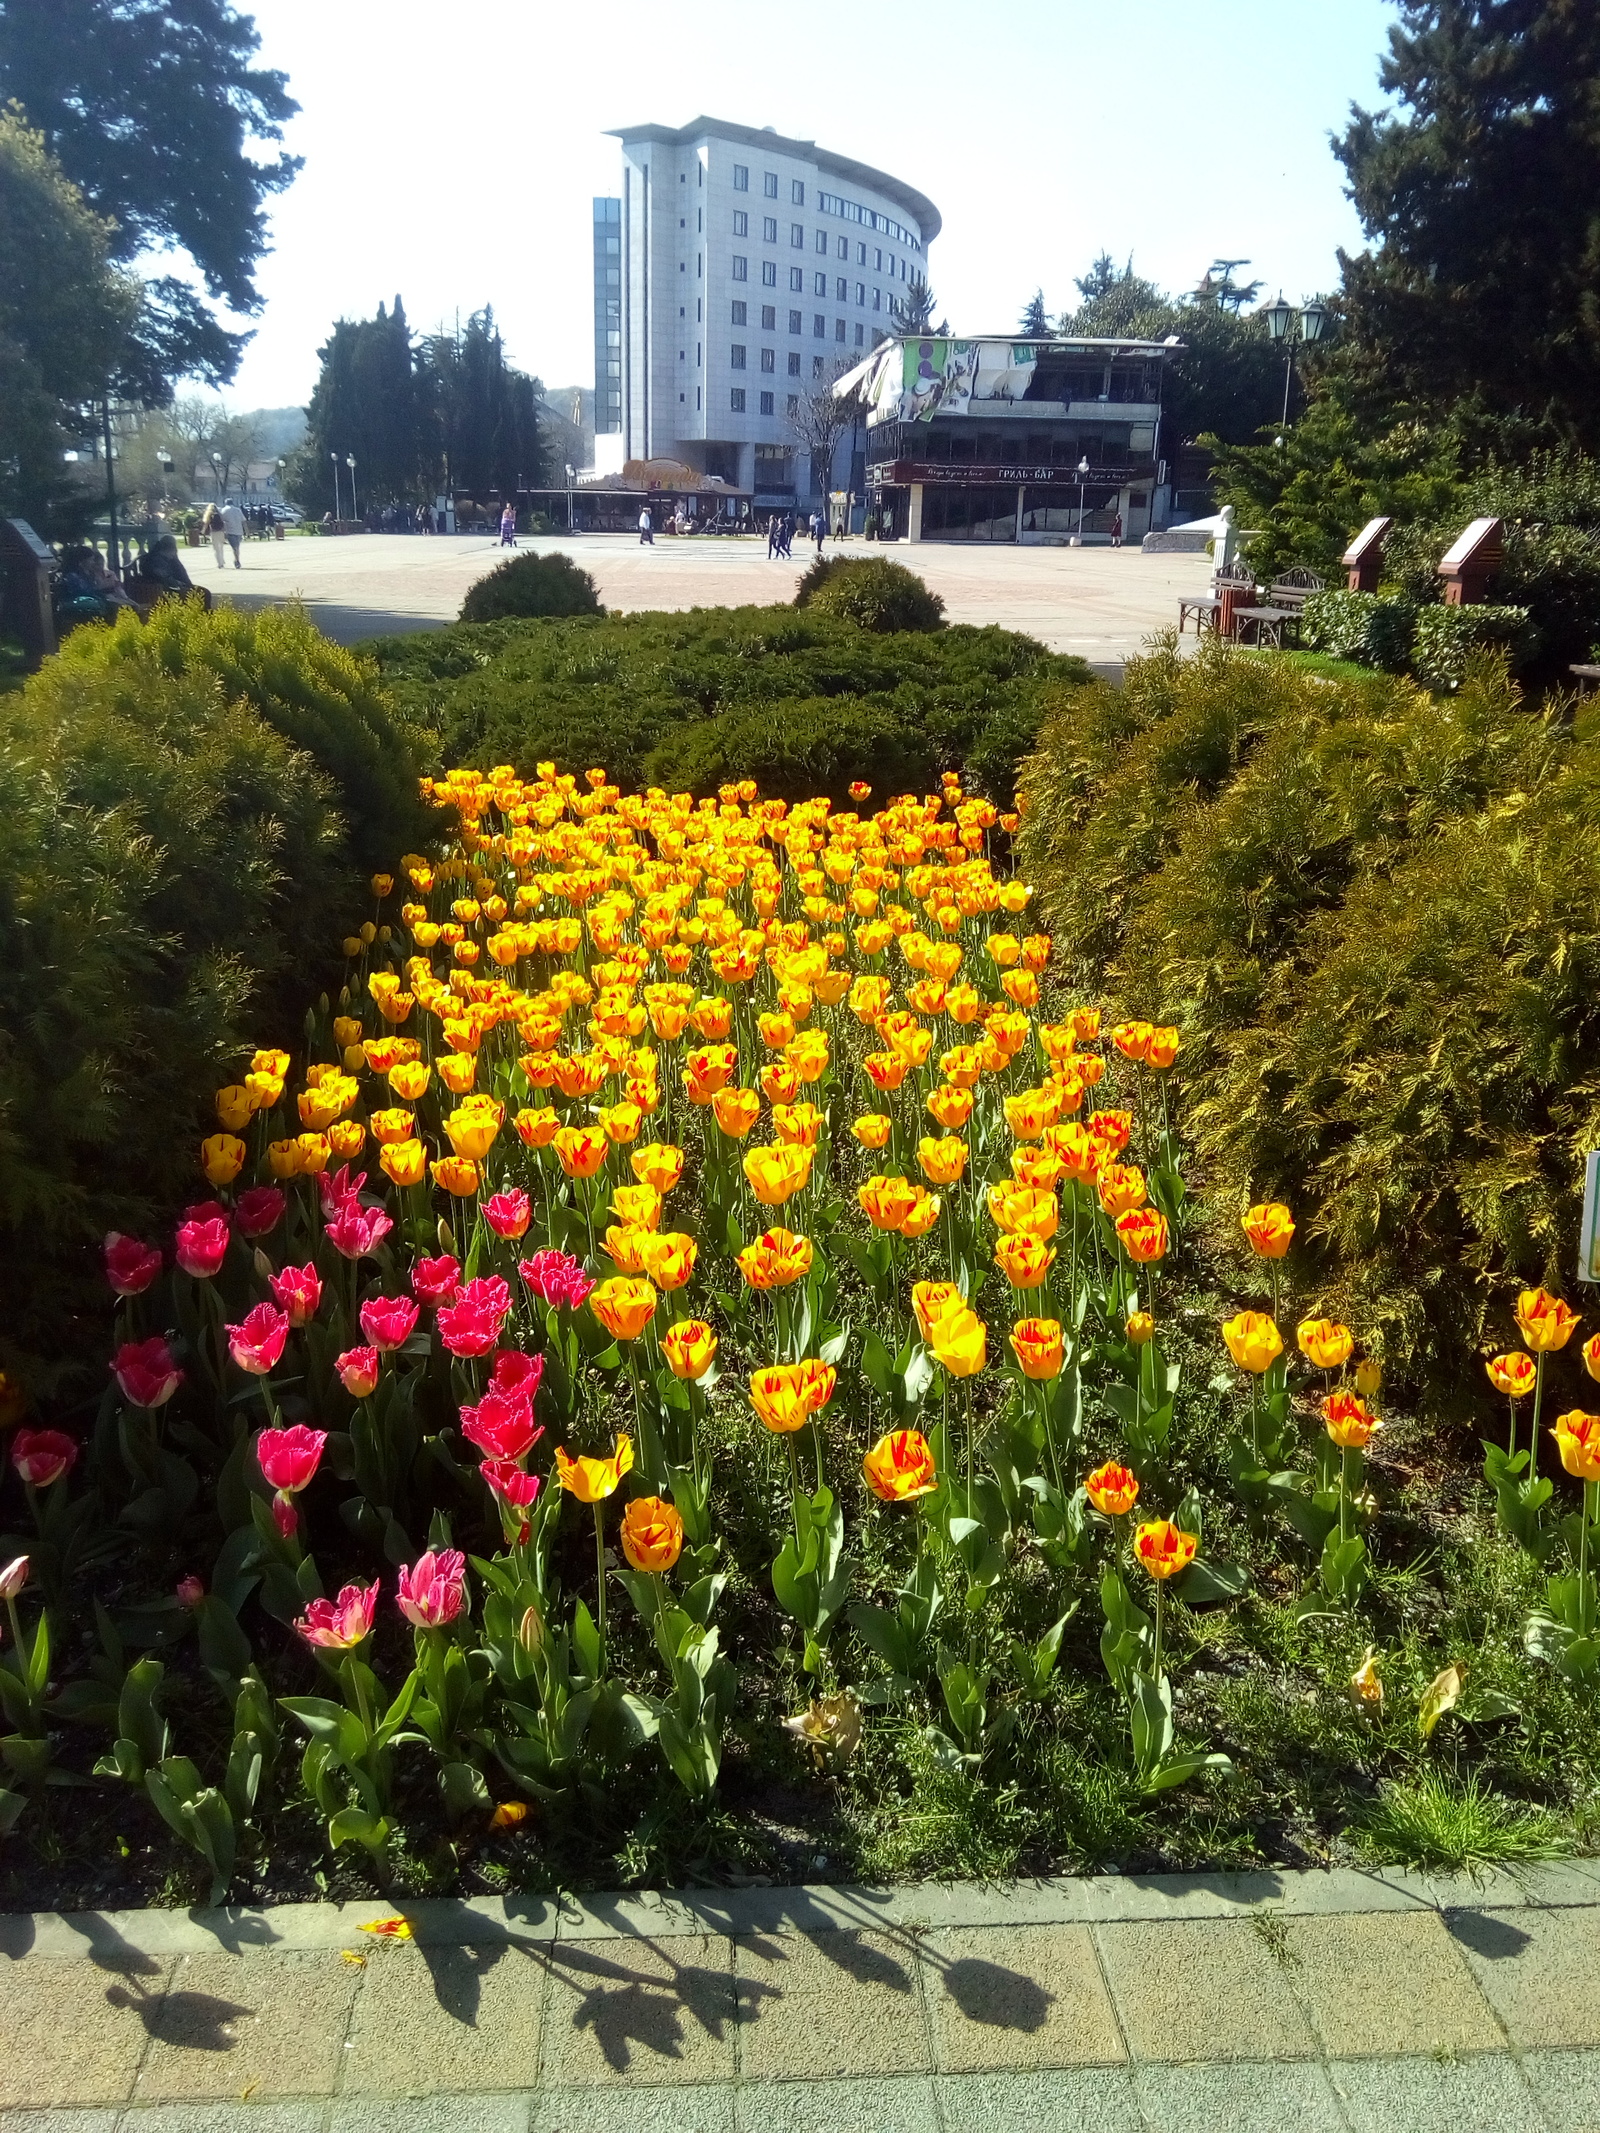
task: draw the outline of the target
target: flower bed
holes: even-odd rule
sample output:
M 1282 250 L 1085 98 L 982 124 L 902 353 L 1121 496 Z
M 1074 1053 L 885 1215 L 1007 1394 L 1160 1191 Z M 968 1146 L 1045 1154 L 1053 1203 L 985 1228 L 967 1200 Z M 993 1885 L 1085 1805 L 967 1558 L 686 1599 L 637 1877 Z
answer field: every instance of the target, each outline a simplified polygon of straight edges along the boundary
M 1166 1854 L 1154 1802 L 1202 1857 L 1272 1847 L 1249 1731 L 1193 1668 L 1236 1649 L 1235 1607 L 1257 1585 L 1251 1691 L 1307 1668 L 1343 1798 L 1408 1769 L 1452 1711 L 1458 1751 L 1496 1766 L 1491 1730 L 1511 1718 L 1544 1750 L 1574 1727 L 1598 1667 L 1591 1547 L 1600 1423 L 1573 1405 L 1552 1433 L 1582 1492 L 1558 1521 L 1554 1482 L 1536 1473 L 1547 1377 L 1576 1322 L 1541 1290 L 1518 1309 L 1527 1346 L 1490 1366 L 1512 1403 L 1511 1442 L 1487 1463 L 1505 1541 L 1479 1520 L 1464 1540 L 1499 1578 L 1470 1670 L 1432 1660 L 1415 1603 L 1420 1512 L 1406 1476 L 1368 1472 L 1381 1372 L 1348 1329 L 1279 1293 L 1290 1210 L 1246 1211 L 1245 1305 L 1214 1302 L 1167 1108 L 1180 1033 L 1048 996 L 1050 949 L 1003 857 L 1014 822 L 959 789 L 866 812 L 764 802 L 746 785 L 704 804 L 558 776 L 457 772 L 425 787 L 459 825 L 446 856 L 376 878 L 340 999 L 311 1009 L 304 1060 L 264 1049 L 218 1098 L 200 1159 L 211 1193 L 177 1220 L 172 1248 L 113 1234 L 105 1258 L 117 1310 L 109 1384 L 93 1416 L 15 1427 L 10 1459 L 28 1522 L 5 1543 L 0 1821 L 19 1838 L 95 1823 L 81 1787 L 145 1802 L 197 1859 L 214 1899 L 242 1877 L 258 1889 L 308 1827 L 387 1885 L 443 1886 L 631 1872 L 821 1867 L 808 1832 L 826 1828 L 850 1865 L 988 1864 L 1077 1855 Z M 1561 1796 L 1523 1761 L 1517 1790 L 1570 1813 L 1591 1781 L 1580 1757 Z M 1547 1667 L 1520 1701 L 1494 1685 L 1523 1641 Z M 895 1802 L 925 1833 L 897 1855 L 882 1823 Z M 1210 1844 L 1236 1781 L 1256 1790 L 1241 1824 Z M 1505 1808 L 1498 1826 L 1542 1845 L 1554 1824 Z

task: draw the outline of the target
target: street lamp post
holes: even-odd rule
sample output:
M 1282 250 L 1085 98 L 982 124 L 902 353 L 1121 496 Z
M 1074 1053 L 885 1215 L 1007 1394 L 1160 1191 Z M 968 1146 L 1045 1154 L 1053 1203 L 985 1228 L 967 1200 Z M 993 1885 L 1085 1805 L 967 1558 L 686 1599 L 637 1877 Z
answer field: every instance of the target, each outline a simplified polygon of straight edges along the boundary
M 334 523 L 336 529 L 341 517 L 339 478 L 339 456 L 336 451 L 329 453 L 332 464 L 335 493 Z
M 359 521 L 359 513 L 356 492 L 356 460 L 354 454 L 346 454 L 346 464 L 350 471 L 350 481 L 352 500 L 352 521 Z
M 1328 309 L 1316 298 L 1303 305 L 1298 313 L 1286 302 L 1280 291 L 1275 303 L 1266 308 L 1265 315 L 1272 341 L 1286 348 L 1286 371 L 1282 423 L 1287 426 L 1297 349 L 1301 344 L 1312 344 L 1323 338 L 1328 322 Z
M 1080 498 L 1080 511 L 1078 535 L 1078 545 L 1082 545 L 1085 514 L 1085 484 L 1090 469 L 1086 454 L 1081 459 L 1076 470 L 1079 478 Z
M 169 501 L 169 485 L 174 462 L 172 453 L 164 448 L 158 448 L 156 455 L 157 462 L 161 470 L 161 492 L 163 505 Z
M 224 494 L 223 459 L 219 452 L 213 451 L 210 456 L 213 464 L 214 476 L 217 488 L 218 502 L 222 502 Z
M 569 536 L 574 532 L 574 491 L 575 471 L 571 463 L 566 463 L 565 469 L 568 497 Z

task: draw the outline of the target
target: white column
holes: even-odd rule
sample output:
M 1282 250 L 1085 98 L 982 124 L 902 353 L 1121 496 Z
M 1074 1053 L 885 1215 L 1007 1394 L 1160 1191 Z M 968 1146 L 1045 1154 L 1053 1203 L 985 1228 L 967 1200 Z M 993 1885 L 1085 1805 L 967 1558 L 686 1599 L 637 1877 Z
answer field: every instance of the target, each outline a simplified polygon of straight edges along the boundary
M 1017 489 L 1017 497 L 1015 527 L 1015 543 L 1021 546 L 1023 534 L 1024 500 L 1025 490 L 1020 484 Z
M 920 543 L 922 539 L 923 488 L 922 484 L 912 484 L 909 489 L 909 500 L 907 530 L 907 541 L 913 543 Z

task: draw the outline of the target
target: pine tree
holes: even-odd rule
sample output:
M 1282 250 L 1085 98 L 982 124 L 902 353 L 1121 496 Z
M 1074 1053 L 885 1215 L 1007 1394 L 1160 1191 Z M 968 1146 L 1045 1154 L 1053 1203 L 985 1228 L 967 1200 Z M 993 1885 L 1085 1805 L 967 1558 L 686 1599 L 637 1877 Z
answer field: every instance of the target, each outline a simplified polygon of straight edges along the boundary
M 1041 285 L 1027 304 L 1019 321 L 1019 333 L 1031 339 L 1042 339 L 1050 336 L 1051 328 Z

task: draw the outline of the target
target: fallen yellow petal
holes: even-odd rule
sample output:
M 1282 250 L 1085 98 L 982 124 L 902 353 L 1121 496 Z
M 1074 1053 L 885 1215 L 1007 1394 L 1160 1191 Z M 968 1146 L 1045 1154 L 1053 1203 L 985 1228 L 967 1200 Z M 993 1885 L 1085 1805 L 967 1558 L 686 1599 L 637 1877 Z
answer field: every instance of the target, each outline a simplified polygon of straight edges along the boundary
M 365 1967 L 367 1960 L 365 1955 L 349 1949 L 344 1949 L 340 1951 L 342 1959 L 348 1964 L 354 1967 Z

